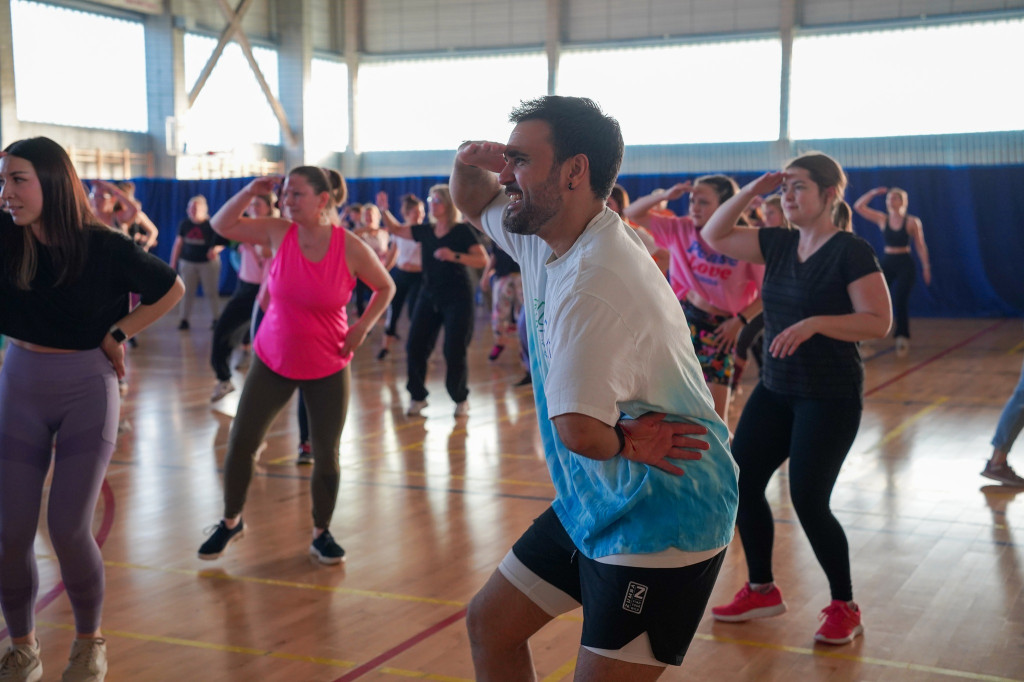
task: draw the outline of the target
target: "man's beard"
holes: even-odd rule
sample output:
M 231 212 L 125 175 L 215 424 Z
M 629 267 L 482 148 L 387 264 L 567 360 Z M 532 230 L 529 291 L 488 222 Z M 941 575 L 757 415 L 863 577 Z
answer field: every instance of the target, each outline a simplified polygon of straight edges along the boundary
M 525 194 L 517 212 L 509 215 L 509 205 L 505 209 L 502 216 L 502 223 L 504 230 L 512 234 L 529 235 L 534 235 L 559 212 L 562 206 L 562 199 L 553 191 L 553 187 L 549 184 L 543 195 L 539 197 L 540 201 L 530 201 L 528 204 Z

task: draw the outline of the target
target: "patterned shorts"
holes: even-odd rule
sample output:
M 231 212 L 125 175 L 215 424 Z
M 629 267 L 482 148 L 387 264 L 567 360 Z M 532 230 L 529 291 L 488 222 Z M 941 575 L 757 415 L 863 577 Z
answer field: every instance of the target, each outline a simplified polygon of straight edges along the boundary
M 706 383 L 730 386 L 734 369 L 734 359 L 731 353 L 720 351 L 716 348 L 715 331 L 717 327 L 729 318 L 704 311 L 684 300 L 681 304 L 690 328 L 691 340 L 702 369 Z

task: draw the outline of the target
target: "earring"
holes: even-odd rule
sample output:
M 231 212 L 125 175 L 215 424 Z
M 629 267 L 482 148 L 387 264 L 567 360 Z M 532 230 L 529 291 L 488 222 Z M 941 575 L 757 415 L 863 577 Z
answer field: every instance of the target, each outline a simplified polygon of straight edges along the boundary
M 568 184 L 568 188 L 569 190 L 573 190 L 574 188 L 572 182 L 569 182 Z

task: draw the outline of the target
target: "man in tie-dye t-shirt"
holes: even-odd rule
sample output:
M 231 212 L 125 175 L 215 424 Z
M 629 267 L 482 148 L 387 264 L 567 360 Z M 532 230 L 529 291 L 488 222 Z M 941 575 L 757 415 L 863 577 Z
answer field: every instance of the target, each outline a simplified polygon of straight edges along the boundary
M 736 468 L 729 451 L 727 426 L 716 415 L 689 337 L 688 325 L 670 287 L 637 238 L 605 204 L 621 163 L 623 144 L 618 124 L 587 99 L 550 96 L 522 104 L 510 117 L 516 125 L 507 143 L 469 141 L 460 146 L 451 180 L 453 198 L 469 220 L 521 264 L 526 305 L 530 356 L 539 426 L 557 498 L 516 543 L 469 607 L 468 625 L 477 680 L 534 679 L 528 638 L 551 619 L 583 604 L 585 613 L 577 678 L 655 680 L 668 665 L 680 665 L 702 615 L 732 534 L 736 508 Z

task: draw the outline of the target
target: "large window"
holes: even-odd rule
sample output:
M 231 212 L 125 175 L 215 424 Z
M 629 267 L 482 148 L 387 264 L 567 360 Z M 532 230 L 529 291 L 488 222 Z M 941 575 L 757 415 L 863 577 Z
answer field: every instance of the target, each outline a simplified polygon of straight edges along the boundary
M 357 103 L 359 115 L 358 151 L 453 150 L 465 139 L 506 140 L 513 126 L 507 122 L 509 113 L 522 100 L 546 95 L 547 63 L 543 53 L 464 58 L 409 60 L 365 63 L 359 70 Z
M 606 112 L 619 120 L 626 145 L 759 141 L 777 139 L 779 130 L 781 47 L 779 39 L 689 44 L 659 47 L 592 50 L 568 50 L 560 57 L 557 90 L 563 95 L 588 97 L 598 102 Z
M 315 159 L 324 157 L 332 152 L 343 152 L 347 148 L 349 132 L 348 109 L 348 71 L 345 63 L 334 60 L 315 58 L 311 62 L 310 92 L 305 109 L 306 128 L 305 133 L 305 142 L 307 157 Z
M 11 12 L 17 116 L 20 120 L 72 126 L 142 132 L 148 129 L 145 59 L 144 28 L 141 22 L 125 20 L 23 0 L 14 0 L 10 5 Z
M 194 104 L 185 117 L 184 128 L 185 152 L 191 154 L 219 152 L 236 152 L 243 155 L 252 144 L 280 145 L 280 125 L 242 51 L 238 44 L 232 41 L 226 46 Z M 195 34 L 186 34 L 184 48 L 186 85 L 189 90 L 193 88 L 217 43 L 216 39 Z M 253 46 L 253 55 L 272 93 L 278 97 L 278 60 L 276 51 Z
M 797 139 L 865 137 L 980 132 L 1024 129 L 1024 90 L 1021 86 L 1020 66 L 1024 64 L 1024 19 L 891 30 L 799 37 L 794 40 L 791 88 L 791 136 Z

